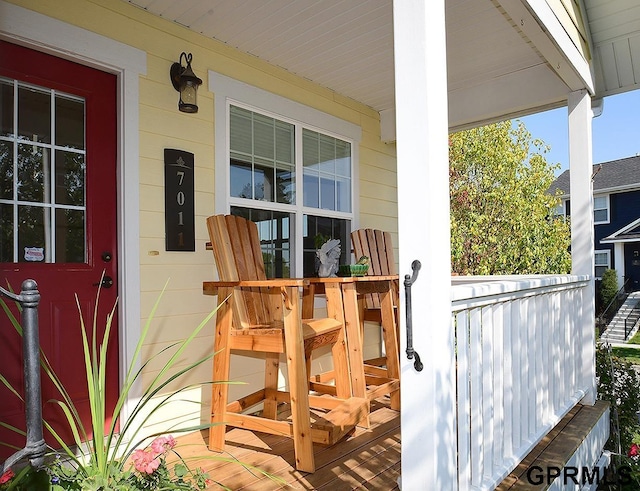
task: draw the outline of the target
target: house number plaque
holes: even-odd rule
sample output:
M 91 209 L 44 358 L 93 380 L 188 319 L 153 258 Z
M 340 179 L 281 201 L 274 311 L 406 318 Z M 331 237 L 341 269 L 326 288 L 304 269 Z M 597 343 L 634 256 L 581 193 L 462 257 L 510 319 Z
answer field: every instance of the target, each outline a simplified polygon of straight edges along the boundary
M 166 251 L 195 251 L 194 204 L 194 154 L 174 149 L 164 149 L 165 173 L 165 219 Z

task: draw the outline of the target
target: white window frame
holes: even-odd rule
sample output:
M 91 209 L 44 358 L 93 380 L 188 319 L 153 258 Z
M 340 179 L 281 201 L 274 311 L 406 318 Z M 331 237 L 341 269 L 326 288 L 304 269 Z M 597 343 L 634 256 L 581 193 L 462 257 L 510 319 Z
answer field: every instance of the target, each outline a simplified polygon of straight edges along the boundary
M 600 254 L 606 254 L 607 259 L 607 263 L 606 264 L 607 269 L 611 269 L 611 251 L 608 249 L 604 249 L 602 250 L 595 250 L 594 253 L 594 275 L 595 279 L 601 280 L 602 278 L 601 276 L 597 276 L 595 273 L 596 271 L 596 267 L 600 267 L 605 266 L 605 264 L 597 264 L 596 261 L 596 257 Z
M 610 198 L 608 194 L 604 194 L 606 195 L 594 195 L 594 225 L 602 224 L 606 224 L 610 223 Z M 606 209 L 607 213 L 607 219 L 602 221 L 596 221 L 595 218 L 595 212 L 599 210 L 604 210 L 602 209 Z M 606 202 L 606 206 L 603 208 L 596 208 L 595 203 L 595 199 L 597 198 L 604 198 Z
M 358 203 L 358 180 L 359 145 L 362 135 L 362 127 L 286 98 L 210 70 L 208 76 L 210 92 L 214 93 L 215 115 L 214 141 L 215 145 L 215 213 L 229 213 L 231 206 L 238 206 L 293 213 L 295 217 L 294 229 L 295 235 L 292 240 L 293 252 L 291 270 L 292 275 L 298 276 L 302 273 L 303 251 L 301 246 L 304 214 L 351 220 L 351 228 L 356 229 L 359 214 Z M 230 144 L 229 121 L 231 104 L 281 120 L 295 125 L 296 179 L 296 199 L 294 205 L 272 202 L 230 197 Z M 350 213 L 303 206 L 302 139 L 302 127 L 349 142 L 351 146 L 352 170 L 351 209 Z
M 566 217 L 566 209 L 567 209 L 566 205 L 568 200 L 566 199 L 561 199 L 560 203 L 558 204 L 554 210 L 554 216 L 558 217 L 563 216 L 561 217 Z

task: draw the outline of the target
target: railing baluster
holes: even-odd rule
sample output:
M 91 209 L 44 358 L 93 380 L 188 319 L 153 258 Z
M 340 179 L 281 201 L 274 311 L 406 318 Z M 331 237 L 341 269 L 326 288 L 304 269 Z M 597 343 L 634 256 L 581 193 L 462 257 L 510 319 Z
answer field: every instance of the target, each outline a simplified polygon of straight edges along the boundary
M 492 490 L 507 473 L 512 471 L 535 445 L 588 390 L 589 381 L 582 375 L 584 364 L 579 348 L 593 332 L 579 322 L 580 317 L 573 314 L 580 311 L 584 297 L 582 292 L 588 285 L 588 278 L 573 276 L 498 279 L 480 282 L 473 278 L 466 284 L 456 278 L 452 294 L 452 324 L 456 338 L 458 465 L 458 489 Z

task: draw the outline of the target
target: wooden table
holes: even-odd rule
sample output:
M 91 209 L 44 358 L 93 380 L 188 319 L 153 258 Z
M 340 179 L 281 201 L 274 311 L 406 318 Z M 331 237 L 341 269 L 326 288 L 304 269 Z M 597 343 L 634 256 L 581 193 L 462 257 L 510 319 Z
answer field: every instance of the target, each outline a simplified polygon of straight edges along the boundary
M 398 275 L 375 276 L 323 278 L 307 278 L 309 285 L 304 291 L 302 317 L 307 318 L 313 317 L 314 295 L 324 293 L 327 300 L 327 315 L 345 323 L 349 357 L 352 396 L 365 397 L 370 400 L 375 399 L 385 394 L 390 394 L 392 409 L 400 410 L 400 384 L 399 345 L 397 337 L 396 320 L 392 298 L 393 281 L 398 281 Z M 364 324 L 358 296 L 371 293 L 380 293 L 383 341 L 385 349 L 384 361 L 386 368 L 365 363 L 363 353 Z M 319 384 L 331 378 L 331 374 L 321 374 L 315 378 Z

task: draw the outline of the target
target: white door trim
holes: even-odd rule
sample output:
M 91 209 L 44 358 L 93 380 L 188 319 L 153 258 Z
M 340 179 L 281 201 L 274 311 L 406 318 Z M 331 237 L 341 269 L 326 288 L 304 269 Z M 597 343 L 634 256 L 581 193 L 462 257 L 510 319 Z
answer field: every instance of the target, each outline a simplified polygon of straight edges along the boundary
M 117 75 L 118 82 L 117 91 L 117 159 L 117 204 L 119 276 L 119 361 L 120 387 L 131 363 L 140 332 L 140 277 L 139 252 L 139 76 L 146 74 L 146 53 L 136 48 L 24 8 L 0 0 L 0 38 L 33 49 Z M 121 423 L 128 418 L 128 400 L 123 410 Z M 138 394 L 131 392 L 130 399 L 136 398 Z

